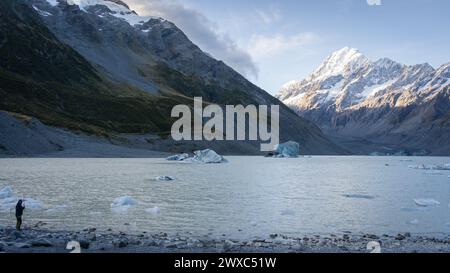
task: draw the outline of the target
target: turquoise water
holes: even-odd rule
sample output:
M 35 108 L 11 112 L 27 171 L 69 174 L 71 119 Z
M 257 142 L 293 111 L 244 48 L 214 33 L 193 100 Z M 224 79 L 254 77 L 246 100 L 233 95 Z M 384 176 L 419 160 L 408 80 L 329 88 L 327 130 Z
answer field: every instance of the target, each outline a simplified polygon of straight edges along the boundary
M 416 157 L 318 157 L 291 159 L 278 159 L 258 157 L 227 157 L 229 163 L 213 165 L 207 165 L 169 162 L 162 159 L 0 159 L 0 188 L 11 186 L 16 196 L 24 196 L 41 201 L 41 208 L 25 210 L 25 224 L 40 221 L 49 222 L 49 227 L 75 230 L 88 227 L 96 227 L 102 230 L 110 228 L 127 232 L 142 231 L 176 233 L 191 233 L 199 236 L 208 234 L 220 236 L 224 234 L 240 237 L 263 236 L 272 233 L 293 235 L 314 233 L 367 232 L 379 234 L 404 232 L 421 233 L 450 233 L 450 171 L 431 171 L 412 169 L 409 165 L 450 163 L 450 158 Z M 123 196 L 131 196 L 138 204 L 120 211 L 112 210 L 111 205 L 114 199 Z M 4 208 L 0 212 L 0 225 L 14 225 L 14 215 L 12 210 Z M 424 207 L 416 206 L 414 199 L 426 198 L 438 201 L 439 205 Z M 176 177 L 174 181 L 159 181 L 154 178 L 163 175 Z

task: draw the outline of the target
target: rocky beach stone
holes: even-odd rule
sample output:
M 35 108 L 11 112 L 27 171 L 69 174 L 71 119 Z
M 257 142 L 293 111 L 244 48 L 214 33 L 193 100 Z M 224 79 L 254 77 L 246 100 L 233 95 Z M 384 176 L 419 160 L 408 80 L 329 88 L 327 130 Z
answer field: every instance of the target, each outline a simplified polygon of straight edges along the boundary
M 162 252 L 175 253 L 182 252 L 197 253 L 201 252 L 214 253 L 276 253 L 315 253 L 319 252 L 334 253 L 367 253 L 367 242 L 376 241 L 382 245 L 382 252 L 393 253 L 431 252 L 450 253 L 450 235 L 443 235 L 438 237 L 423 235 L 417 236 L 407 232 L 396 235 L 354 234 L 307 235 L 300 237 L 293 237 L 286 235 L 273 233 L 257 238 L 237 240 L 218 235 L 218 237 L 210 236 L 194 237 L 191 233 L 175 234 L 160 233 L 156 234 L 149 233 L 143 237 L 143 233 L 135 234 L 104 232 L 86 230 L 81 232 L 46 230 L 38 229 L 21 231 L 20 235 L 11 228 L 0 230 L 0 246 L 6 253 L 23 252 L 45 252 L 68 253 L 65 247 L 72 238 L 79 242 L 83 252 L 118 253 L 149 253 Z
M 52 242 L 49 240 L 43 238 L 39 238 L 31 241 L 31 246 L 36 247 L 50 247 L 52 246 Z

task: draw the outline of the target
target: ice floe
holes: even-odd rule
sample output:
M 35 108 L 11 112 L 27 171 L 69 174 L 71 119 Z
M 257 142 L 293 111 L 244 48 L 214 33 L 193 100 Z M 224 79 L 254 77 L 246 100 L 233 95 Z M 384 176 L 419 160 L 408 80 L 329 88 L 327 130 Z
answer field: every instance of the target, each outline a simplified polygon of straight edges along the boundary
M 159 176 L 155 178 L 157 181 L 171 181 L 175 180 L 175 178 L 171 176 Z
M 190 158 L 188 154 L 181 154 L 168 157 L 167 160 L 172 161 L 180 161 L 192 163 L 224 163 L 228 161 L 222 156 L 218 154 L 213 150 L 209 149 L 204 149 L 206 150 L 199 150 L 194 152 L 194 156 Z
M 112 210 L 118 212 L 126 211 L 130 208 L 137 205 L 138 203 L 137 201 L 132 198 L 128 196 L 123 196 L 115 199 L 111 205 Z
M 450 170 L 450 164 L 437 165 L 431 164 L 433 165 L 428 165 L 420 164 L 418 165 L 411 165 L 408 167 L 412 169 L 425 170 L 432 170 L 439 171 L 439 170 L 443 171 Z
M 226 162 L 226 161 L 223 156 L 222 156 L 218 154 L 214 151 L 210 149 L 204 149 L 206 150 L 202 150 L 196 151 L 194 152 L 195 156 L 191 159 L 195 162 L 204 163 L 208 164 L 211 163 L 222 163 Z
M 14 209 L 19 199 L 22 199 L 25 207 L 32 210 L 42 209 L 43 205 L 40 201 L 32 198 L 20 198 L 14 195 L 14 194 L 13 190 L 11 186 L 7 186 L 0 190 L 0 210 L 9 210 Z
M 166 158 L 168 159 L 166 160 L 171 161 L 182 161 L 189 158 L 189 154 L 185 153 L 183 154 L 174 155 Z
M 422 207 L 436 206 L 440 205 L 440 202 L 436 200 L 429 198 L 423 198 L 421 199 L 414 199 L 415 204 Z
M 408 224 L 413 225 L 418 225 L 419 224 L 419 220 L 418 219 L 414 219 L 410 221 L 409 220 Z
M 375 197 L 371 195 L 365 194 L 343 194 L 343 196 L 347 198 L 360 199 L 375 199 Z
M 299 143 L 292 141 L 290 141 L 288 142 L 276 145 L 275 148 L 274 152 L 276 153 L 275 157 L 279 157 L 284 158 L 284 157 L 289 158 L 294 158 L 299 156 L 300 151 L 300 147 Z
M 156 207 L 152 207 L 154 208 L 149 208 L 145 210 L 147 213 L 156 214 L 160 214 L 161 211 L 160 208 Z
M 1 190 L 0 191 L 0 199 L 5 199 L 11 197 L 13 197 L 13 193 L 12 188 L 11 186 L 7 186 L 5 187 Z

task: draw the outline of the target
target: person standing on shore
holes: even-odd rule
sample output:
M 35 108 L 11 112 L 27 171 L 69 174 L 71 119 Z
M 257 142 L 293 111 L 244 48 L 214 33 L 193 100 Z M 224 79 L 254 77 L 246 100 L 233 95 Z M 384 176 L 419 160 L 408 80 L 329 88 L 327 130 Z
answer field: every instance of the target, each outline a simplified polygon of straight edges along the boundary
M 23 200 L 20 199 L 16 205 L 15 213 L 17 221 L 16 226 L 16 230 L 20 230 L 21 228 L 22 222 L 22 218 L 23 212 L 25 208 L 24 203 L 23 205 Z

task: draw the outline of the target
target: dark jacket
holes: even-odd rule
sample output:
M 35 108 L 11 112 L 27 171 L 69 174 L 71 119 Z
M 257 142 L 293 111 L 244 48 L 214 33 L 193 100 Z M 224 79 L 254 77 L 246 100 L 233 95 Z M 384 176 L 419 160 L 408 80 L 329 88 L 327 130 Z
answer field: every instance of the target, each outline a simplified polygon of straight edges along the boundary
M 19 201 L 16 206 L 16 210 L 15 211 L 16 217 L 21 217 L 23 214 L 23 212 L 25 208 L 22 204 L 22 201 Z

